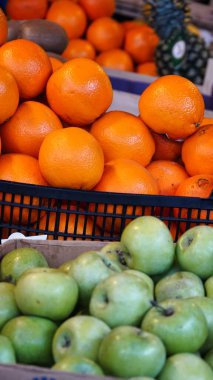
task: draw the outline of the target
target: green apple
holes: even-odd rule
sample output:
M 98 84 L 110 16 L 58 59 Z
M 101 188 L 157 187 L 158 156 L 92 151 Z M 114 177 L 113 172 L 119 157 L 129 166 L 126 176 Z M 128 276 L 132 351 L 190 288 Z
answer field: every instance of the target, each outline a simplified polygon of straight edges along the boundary
M 1 335 L 0 336 L 0 364 L 15 364 L 16 362 L 16 360 L 15 351 L 11 342 L 10 339 L 5 336 Z
M 176 249 L 177 259 L 179 264 L 183 270 L 192 272 L 199 276 L 200 278 L 205 279 L 213 275 L 213 234 L 211 226 L 200 225 L 191 228 L 182 234 L 182 235 L 178 240 L 176 245 Z
M 171 234 L 166 224 L 156 217 L 150 216 L 142 216 L 136 218 L 125 227 L 121 235 L 121 241 L 123 248 L 126 262 L 129 268 L 139 270 L 149 275 L 154 275 L 162 273 L 166 271 L 171 267 L 174 260 L 175 248 Z
M 44 255 L 38 250 L 34 248 L 18 248 L 6 254 L 1 260 L 0 273 L 1 280 L 4 281 L 15 283 L 22 274 L 27 270 L 32 268 L 41 267 L 48 267 L 47 261 Z
M 204 285 L 205 287 L 207 297 L 208 297 L 213 299 L 213 276 L 210 277 L 206 280 Z
M 139 325 L 142 319 L 142 317 L 151 306 L 151 302 L 153 299 L 153 293 L 149 285 L 144 279 L 137 275 L 125 271 L 113 275 L 102 281 L 95 287 L 92 294 L 89 307 L 90 314 L 102 320 L 112 328 L 113 327 L 125 325 Z
M 110 258 L 114 261 L 120 265 L 122 270 L 128 269 L 124 256 L 123 249 L 122 245 L 120 241 L 116 241 L 114 242 L 110 242 L 108 243 L 99 251 L 100 253 L 105 255 Z
M 1 330 L 5 323 L 9 320 L 19 315 L 20 313 L 15 300 L 14 289 L 15 291 L 15 285 L 5 282 L 0 282 L 0 330 Z
M 70 267 L 71 266 L 74 259 L 70 259 L 72 260 L 69 260 L 65 262 L 58 267 L 58 269 L 66 273 L 69 273 Z
M 155 379 L 150 377 L 146 377 L 142 376 L 144 377 L 138 376 L 140 377 L 132 377 L 128 379 L 131 380 L 155 380 Z
M 194 297 L 194 298 L 190 300 L 195 303 L 198 307 L 199 306 L 203 313 L 206 319 L 207 323 L 208 331 L 208 335 L 206 340 L 204 344 L 200 349 L 202 353 L 204 353 L 213 347 L 213 299 L 206 297 Z
M 15 350 L 17 361 L 19 363 L 35 365 L 47 366 L 52 365 L 53 361 L 52 352 L 52 340 L 57 327 L 56 323 L 44 318 L 37 317 L 31 316 L 19 316 L 6 323 L 1 332 L 1 334 L 9 338 Z
M 25 272 L 18 280 L 15 290 L 15 298 L 18 306 L 22 313 L 26 315 L 32 315 L 44 317 L 56 321 L 64 320 L 66 318 L 71 314 L 77 304 L 78 296 L 78 287 L 75 280 L 69 275 L 57 269 L 49 268 L 35 268 Z
M 198 356 L 190 353 L 179 353 L 168 358 L 164 367 L 158 379 L 161 380 L 213 380 L 213 373 L 209 365 L 202 359 Z
M 75 373 L 93 376 L 102 376 L 104 375 L 103 371 L 99 365 L 90 359 L 87 358 L 82 356 L 76 355 L 68 355 L 56 363 L 52 368 L 53 370 L 57 370 Z
M 213 371 L 213 348 L 207 352 L 204 357 L 204 359 L 209 365 L 212 369 Z
M 155 284 L 161 280 L 162 279 L 166 277 L 181 271 L 181 269 L 179 265 L 178 266 L 177 262 L 175 258 L 172 266 L 169 270 L 158 275 L 151 276 L 152 279 Z
M 158 375 L 165 364 L 166 356 L 165 348 L 161 340 L 156 336 L 150 333 L 145 332 L 134 326 L 120 326 L 115 328 L 102 340 L 99 351 L 99 362 L 105 373 L 118 377 L 125 378 L 144 376 L 154 377 Z
M 103 338 L 110 332 L 110 328 L 102 321 L 98 319 L 91 316 L 78 315 L 68 319 L 63 323 L 59 327 L 56 332 L 53 341 L 53 354 L 56 363 L 67 355 L 78 355 L 86 357 L 92 360 L 96 361 L 100 344 Z
M 154 283 L 151 277 L 144 273 L 140 271 L 131 269 L 128 269 L 124 272 L 127 274 L 132 274 L 138 276 L 144 281 L 146 282 L 146 283 L 149 287 L 153 295 L 154 293 Z
M 79 289 L 79 302 L 82 307 L 87 307 L 93 290 L 98 283 L 116 272 L 121 272 L 120 264 L 116 264 L 112 262 L 112 260 L 106 258 L 100 253 L 96 251 L 90 251 L 81 254 L 71 263 L 69 273 L 76 281 L 78 285 Z
M 205 293 L 204 286 L 202 280 L 196 275 L 190 272 L 186 272 L 182 271 L 183 272 L 178 272 L 165 277 L 158 282 L 155 287 L 155 294 L 157 302 L 161 302 L 167 299 L 197 297 L 204 297 Z
M 166 348 L 168 354 L 173 354 L 183 352 L 195 352 L 200 349 L 206 340 L 208 333 L 207 323 L 204 315 L 200 308 L 188 299 L 171 299 L 164 301 L 150 309 L 146 314 L 142 322 L 141 328 L 145 331 L 147 331 L 156 335 L 162 340 Z

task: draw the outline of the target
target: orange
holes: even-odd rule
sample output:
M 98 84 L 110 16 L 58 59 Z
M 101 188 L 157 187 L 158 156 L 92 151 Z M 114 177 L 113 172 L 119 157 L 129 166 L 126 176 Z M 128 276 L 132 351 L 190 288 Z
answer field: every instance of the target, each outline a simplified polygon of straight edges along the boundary
M 91 124 L 108 109 L 112 102 L 113 94 L 112 86 L 108 76 L 100 66 L 95 62 L 86 58 L 77 58 L 67 62 L 51 76 L 47 84 L 47 98 L 51 108 L 66 122 L 72 125 L 82 126 Z
M 68 188 L 85 189 L 92 189 L 98 182 L 102 175 L 104 167 L 104 158 L 102 149 L 97 141 L 89 132 L 77 127 L 67 127 L 69 128 L 60 129 L 49 134 L 45 138 L 41 146 L 39 154 L 39 163 L 42 174 L 48 183 L 53 186 Z
M 16 81 L 11 73 L 3 67 L 0 67 L 0 124 L 3 123 L 14 114 L 18 106 L 19 102 L 19 92 L 18 87 Z
M 213 189 L 213 175 L 199 174 L 188 178 L 181 183 L 177 189 L 175 194 L 176 196 L 191 197 L 208 198 L 211 196 Z M 186 208 L 181 209 L 175 208 L 174 210 L 174 214 L 177 219 L 179 217 L 189 219 L 200 219 L 205 221 L 206 219 L 213 220 L 213 211 L 202 210 L 198 209 L 191 209 L 189 215 L 189 210 Z M 181 222 L 180 225 L 182 232 L 187 228 L 187 224 L 185 222 Z M 195 223 L 191 223 L 190 226 L 191 227 L 195 225 Z M 186 203 L 187 205 L 187 200 Z
M 213 116 L 212 118 L 210 117 L 204 117 L 202 121 L 201 126 L 208 125 L 209 124 L 213 124 Z
M 47 186 L 47 183 L 44 179 L 39 168 L 38 160 L 33 157 L 25 155 L 19 154 L 2 154 L 0 157 L 0 180 L 19 182 L 27 184 L 31 184 L 38 185 Z M 33 209 L 28 208 L 29 205 L 38 206 L 38 205 L 42 206 L 42 204 L 37 197 L 31 197 L 26 195 L 22 196 L 17 194 L 13 196 L 13 195 L 9 193 L 5 196 L 4 200 L 10 204 L 1 206 L 0 213 L 2 219 L 6 222 L 12 221 L 12 223 L 19 224 L 19 226 L 23 225 L 28 224 L 28 220 L 32 223 L 36 221 L 38 217 L 39 212 L 37 208 Z M 12 201 L 25 206 L 20 207 L 16 206 L 14 207 L 10 206 Z M 2 192 L 1 194 L 1 200 L 2 198 Z
M 67 46 L 62 55 L 64 57 L 68 59 L 79 58 L 86 58 L 95 59 L 96 53 L 95 49 L 92 44 L 88 41 L 83 39 L 74 39 L 70 40 Z
M 90 20 L 94 20 L 101 17 L 108 17 L 112 16 L 115 10 L 115 0 L 79 0 L 79 4 L 82 6 Z
M 48 4 L 48 0 L 8 0 L 7 2 L 6 9 L 8 16 L 12 19 L 18 20 L 39 19 L 44 18 L 47 10 Z
M 44 215 L 34 227 L 37 228 L 37 224 L 39 229 L 44 231 L 39 234 L 45 234 L 45 231 L 54 232 L 55 230 L 55 236 L 50 234 L 48 236 L 48 240 L 51 240 L 55 238 L 59 240 L 81 240 L 82 238 L 74 236 L 78 234 L 83 235 L 90 236 L 94 235 L 94 231 L 98 229 L 93 227 L 94 224 L 92 218 L 86 216 L 82 213 L 79 214 L 80 209 L 75 214 L 75 207 L 71 205 L 70 209 L 73 213 L 69 213 L 61 212 L 60 214 L 56 212 L 52 212 L 48 215 Z M 65 233 L 73 235 L 66 238 L 61 235 L 59 235 Z
M 99 118 L 92 126 L 90 132 L 99 142 L 104 152 L 105 162 L 107 162 L 119 158 L 123 158 L 134 160 L 144 166 L 148 165 L 155 151 L 155 143 L 148 129 L 139 118 L 129 113 L 121 111 L 111 111 Z
M 124 21 L 121 23 L 125 31 L 126 33 L 127 31 L 139 26 L 143 25 L 143 20 L 135 19 L 137 20 L 132 20 Z
M 98 63 L 102 66 L 107 68 L 120 70 L 127 71 L 134 71 L 134 65 L 131 57 L 128 53 L 121 49 L 113 49 L 101 53 L 97 56 L 96 61 Z
M 87 18 L 85 13 L 83 9 L 77 4 L 69 0 L 58 0 L 50 5 L 49 9 L 47 13 L 46 18 L 51 21 L 55 22 L 64 28 L 67 34 L 70 39 L 77 38 L 81 37 L 84 33 L 87 25 Z
M 2 148 L 4 153 L 22 153 L 38 158 L 39 150 L 42 142 L 49 133 L 55 130 L 63 128 L 59 119 L 51 109 L 45 105 L 34 101 L 29 101 L 21 103 L 16 112 L 11 119 L 0 127 L 0 134 L 2 141 Z
M 136 72 L 140 74 L 152 76 L 158 76 L 157 67 L 155 63 L 156 62 L 144 62 L 146 63 L 139 64 L 136 69 Z
M 177 141 L 170 139 L 165 135 L 163 134 L 159 134 L 152 131 L 151 132 L 155 142 L 155 152 L 153 158 L 153 160 L 165 160 L 176 161 L 180 158 L 181 154 L 182 145 L 182 141 Z
M 142 63 L 150 61 L 153 61 L 156 47 L 159 41 L 159 38 L 153 29 L 146 25 L 142 25 L 131 29 L 126 32 L 125 37 L 124 49 L 128 52 L 136 63 Z
M 63 66 L 63 62 L 62 62 L 58 59 L 54 57 L 49 57 L 49 59 L 51 63 L 53 72 L 55 72 L 55 71 Z
M 200 128 L 192 135 L 185 140 L 182 147 L 182 159 L 188 173 L 192 176 L 199 174 L 213 174 L 213 124 L 209 125 L 206 125 Z
M 177 75 L 167 75 L 157 79 L 148 86 L 140 96 L 139 105 L 140 116 L 146 125 L 156 132 L 162 134 L 167 134 L 170 138 L 177 139 L 183 139 L 194 133 L 200 125 L 204 116 L 204 102 L 203 97 L 196 85 L 187 79 Z
M 145 168 L 137 162 L 129 159 L 118 159 L 106 163 L 102 177 L 98 184 L 94 188 L 95 191 L 112 192 L 134 194 L 153 194 L 155 195 L 159 193 L 158 186 L 156 181 L 146 168 Z M 124 207 L 118 204 L 117 205 L 107 204 L 109 205 L 100 204 L 96 206 L 91 204 L 90 210 L 95 212 L 97 207 L 97 212 L 104 213 L 114 214 L 115 217 L 108 216 L 104 218 L 99 216 L 95 219 L 98 226 L 109 232 L 112 228 L 115 233 L 121 233 L 124 226 L 132 220 L 125 217 L 124 222 L 121 217 L 135 215 L 133 216 L 142 215 L 143 212 L 150 213 L 150 207 L 143 211 L 143 205 L 135 207 L 131 206 Z M 119 213 L 120 219 L 118 216 Z
M 154 161 L 149 164 L 146 168 L 152 175 L 156 180 L 158 184 L 160 195 L 174 195 L 179 185 L 187 178 L 188 178 L 188 175 L 184 168 L 176 162 L 163 160 L 157 160 L 159 161 Z
M 87 30 L 86 36 L 89 42 L 93 44 L 93 45 L 97 51 L 101 52 L 113 49 L 121 48 L 123 43 L 124 37 L 124 30 L 121 24 L 117 21 L 109 17 L 102 17 L 92 22 L 89 26 Z
M 52 72 L 52 68 L 51 63 L 47 54 L 41 47 L 34 42 L 22 39 L 18 39 L 5 43 L 0 49 L 0 65 L 5 67 L 9 71 L 13 74 L 17 82 L 21 98 L 29 99 L 38 96 L 43 91 L 50 76 Z
M 7 19 L 4 13 L 0 7 L 0 46 L 6 42 L 8 33 L 8 28 Z

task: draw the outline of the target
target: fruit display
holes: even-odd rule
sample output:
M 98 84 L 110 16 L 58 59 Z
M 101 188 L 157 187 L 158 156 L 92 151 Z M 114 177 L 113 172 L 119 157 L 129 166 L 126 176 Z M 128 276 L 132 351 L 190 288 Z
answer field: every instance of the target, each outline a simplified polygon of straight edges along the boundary
M 154 379 L 167 380 L 212 380 L 213 372 L 212 354 L 213 342 L 213 239 L 212 228 L 208 226 L 196 226 L 181 234 L 176 245 L 167 226 L 158 218 L 149 215 L 136 218 L 125 227 L 118 242 L 85 242 L 81 245 L 76 242 L 57 244 L 50 242 L 37 242 L 17 247 L 15 241 L 7 243 L 0 248 L 1 259 L 0 264 L 0 374 L 7 371 L 5 364 L 21 364 L 33 371 L 39 367 L 49 369 L 48 375 L 58 379 L 57 374 L 70 373 L 70 377 L 81 374 L 102 377 Z

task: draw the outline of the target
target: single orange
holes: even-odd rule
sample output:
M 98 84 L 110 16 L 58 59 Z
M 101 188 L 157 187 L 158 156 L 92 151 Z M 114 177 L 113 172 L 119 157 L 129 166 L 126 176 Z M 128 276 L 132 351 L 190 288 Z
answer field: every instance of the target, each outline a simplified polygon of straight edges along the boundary
M 58 59 L 54 57 L 51 57 L 50 55 L 49 59 L 51 63 L 53 72 L 55 72 L 55 71 L 63 66 L 63 62 Z
M 209 125 L 206 125 L 200 128 L 192 135 L 187 138 L 184 142 L 182 148 L 182 159 L 188 173 L 192 176 L 199 174 L 213 174 L 213 124 Z
M 86 37 L 89 42 L 94 46 L 97 51 L 101 52 L 113 49 L 121 48 L 123 43 L 124 37 L 124 30 L 121 24 L 117 21 L 109 17 L 102 17 L 92 22 L 89 26 L 87 30 Z
M 139 64 L 136 69 L 136 72 L 143 75 L 156 76 L 158 76 L 157 67 L 155 63 L 156 62 L 144 62 L 146 63 Z
M 79 0 L 79 4 L 82 6 L 90 20 L 94 20 L 101 17 L 110 17 L 114 14 L 116 3 L 115 5 L 115 0 Z
M 199 174 L 188 178 L 181 183 L 177 189 L 175 195 L 178 196 L 188 197 L 209 198 L 213 191 L 213 175 Z M 200 219 L 204 221 L 204 222 L 208 219 L 213 221 L 213 211 L 204 210 L 196 209 L 189 210 L 186 208 L 178 209 L 180 208 L 174 208 L 174 216 L 177 218 L 181 217 L 187 220 L 192 219 L 192 221 L 195 219 Z M 185 231 L 187 227 L 187 223 L 181 221 L 180 226 L 182 231 Z M 191 222 L 190 227 L 197 225 L 195 223 Z M 186 203 L 187 206 L 187 200 Z
M 95 59 L 96 53 L 95 49 L 92 44 L 88 41 L 84 39 L 79 39 L 74 39 L 70 40 L 67 46 L 62 55 L 64 57 L 68 59 L 79 58 L 84 58 Z
M 84 33 L 86 29 L 87 23 L 87 19 L 86 14 L 82 7 L 75 3 L 69 0 L 58 0 L 50 5 L 46 17 L 49 20 L 55 22 L 64 28 L 67 34 L 70 39 L 77 38 L 81 37 Z
M 145 166 L 149 164 L 155 151 L 155 143 L 148 129 L 139 118 L 129 113 L 121 111 L 111 111 L 99 118 L 92 126 L 90 132 L 99 142 L 104 152 L 105 162 L 108 162 L 119 158 L 135 160 L 142 165 Z
M 133 28 L 127 31 L 125 35 L 124 49 L 128 52 L 136 63 L 143 63 L 155 60 L 154 59 L 154 55 L 156 47 L 159 41 L 159 38 L 155 32 L 152 28 L 146 25 L 142 25 L 135 28 Z
M 156 180 L 158 184 L 160 195 L 174 195 L 179 185 L 187 178 L 188 178 L 188 175 L 186 171 L 182 166 L 175 162 L 171 161 L 161 160 L 157 160 L 159 161 L 154 161 L 149 164 L 146 168 L 153 176 Z
M 7 19 L 4 13 L 0 7 L 0 46 L 6 42 L 8 33 L 8 28 Z
M 183 142 L 181 141 L 176 141 L 168 138 L 167 135 L 163 134 L 159 134 L 152 131 L 151 132 L 153 139 L 154 137 L 155 145 L 155 152 L 153 158 L 153 160 L 165 160 L 176 161 L 180 158 L 181 154 L 182 146 Z
M 31 184 L 44 186 L 48 185 L 43 177 L 39 168 L 38 160 L 33 157 L 21 154 L 2 154 L 0 157 L 0 180 L 25 183 L 26 184 Z M 7 193 L 4 198 L 8 205 L 1 206 L 0 213 L 1 218 L 6 222 L 12 221 L 12 223 L 20 225 L 24 225 L 29 223 L 33 223 L 37 220 L 39 212 L 37 208 L 28 208 L 29 205 L 36 206 L 44 204 L 44 200 L 40 202 L 37 197 L 32 197 L 25 195 L 23 196 L 18 194 L 14 195 Z M 12 207 L 11 203 L 14 202 L 21 205 Z M 2 192 L 0 196 L 2 200 Z
M 143 20 L 137 19 L 133 20 L 123 21 L 121 23 L 126 33 L 129 29 L 130 30 L 136 27 L 140 26 L 144 24 Z
M 139 105 L 140 116 L 146 125 L 156 132 L 162 134 L 167 134 L 170 138 L 177 139 L 183 139 L 194 133 L 200 125 L 204 116 L 204 102 L 203 97 L 196 85 L 187 79 L 177 75 L 167 75 L 157 79 L 148 86 L 140 96 Z
M 45 137 L 52 131 L 63 128 L 59 119 L 51 109 L 45 105 L 41 103 L 33 101 L 28 101 L 22 103 L 9 121 L 0 126 L 0 134 L 2 141 L 2 148 L 4 153 L 22 153 L 38 158 L 40 147 Z
M 152 194 L 157 195 L 159 191 L 157 183 L 153 176 L 142 165 L 135 161 L 127 159 L 118 159 L 106 163 L 102 177 L 98 184 L 94 188 L 95 191 L 135 194 Z M 90 210 L 94 212 L 95 211 L 102 213 L 109 213 L 109 216 L 105 217 L 97 216 L 96 221 L 97 225 L 108 232 L 112 230 L 116 233 L 121 233 L 124 226 L 130 222 L 131 220 L 130 216 L 137 216 L 150 213 L 150 208 L 144 209 L 143 205 L 135 207 L 131 206 L 124 207 L 118 204 L 117 205 L 107 204 L 109 205 L 102 204 L 96 205 L 90 204 Z M 123 216 L 125 220 L 121 220 Z M 115 216 L 113 218 L 110 214 Z
M 71 125 L 84 126 L 91 124 L 108 109 L 112 102 L 113 94 L 112 86 L 109 78 L 100 65 L 90 59 L 84 58 L 75 58 L 63 64 L 62 68 L 56 71 L 50 78 L 47 84 L 47 98 L 50 106 L 63 120 Z
M 2 124 L 14 114 L 18 106 L 19 102 L 19 93 L 18 86 L 15 79 L 11 73 L 3 67 L 0 67 L 0 124 Z
M 9 0 L 7 1 L 6 10 L 8 15 L 11 19 L 18 20 L 40 19 L 45 17 L 47 11 L 48 5 L 48 0 Z
M 107 68 L 120 70 L 125 71 L 134 71 L 134 65 L 131 57 L 128 53 L 121 49 L 111 49 L 113 50 L 108 50 L 101 53 L 97 56 L 96 61 L 96 62 L 102 66 Z
M 53 186 L 68 188 L 85 189 L 92 189 L 98 182 L 102 175 L 104 167 L 104 155 L 101 147 L 95 138 L 88 132 L 81 128 L 75 127 L 69 127 L 52 132 L 46 136 L 41 146 L 39 154 L 39 163 L 42 174 L 48 183 Z
M 34 42 L 22 39 L 18 39 L 5 43 L 0 49 L 0 65 L 4 67 L 12 73 L 17 82 L 21 98 L 27 99 L 35 97 L 42 93 L 45 88 L 47 82 L 52 72 L 52 68 L 51 63 L 47 54 L 41 47 Z
M 213 124 L 213 117 L 204 117 L 202 121 L 201 126 L 208 125 L 209 124 Z

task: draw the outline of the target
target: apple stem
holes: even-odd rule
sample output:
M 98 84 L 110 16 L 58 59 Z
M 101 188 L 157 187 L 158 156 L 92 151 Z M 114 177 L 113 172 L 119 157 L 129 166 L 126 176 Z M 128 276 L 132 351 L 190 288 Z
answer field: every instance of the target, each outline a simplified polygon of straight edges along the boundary
M 174 312 L 173 308 L 169 307 L 171 308 L 165 308 L 158 304 L 158 302 L 154 300 L 150 301 L 152 306 L 157 308 L 157 309 L 163 313 L 163 315 L 168 316 L 170 316 L 174 314 Z
M 116 255 L 118 255 L 120 263 L 123 265 L 127 266 L 126 260 L 125 259 L 124 252 L 119 250 L 115 252 L 118 254 Z

